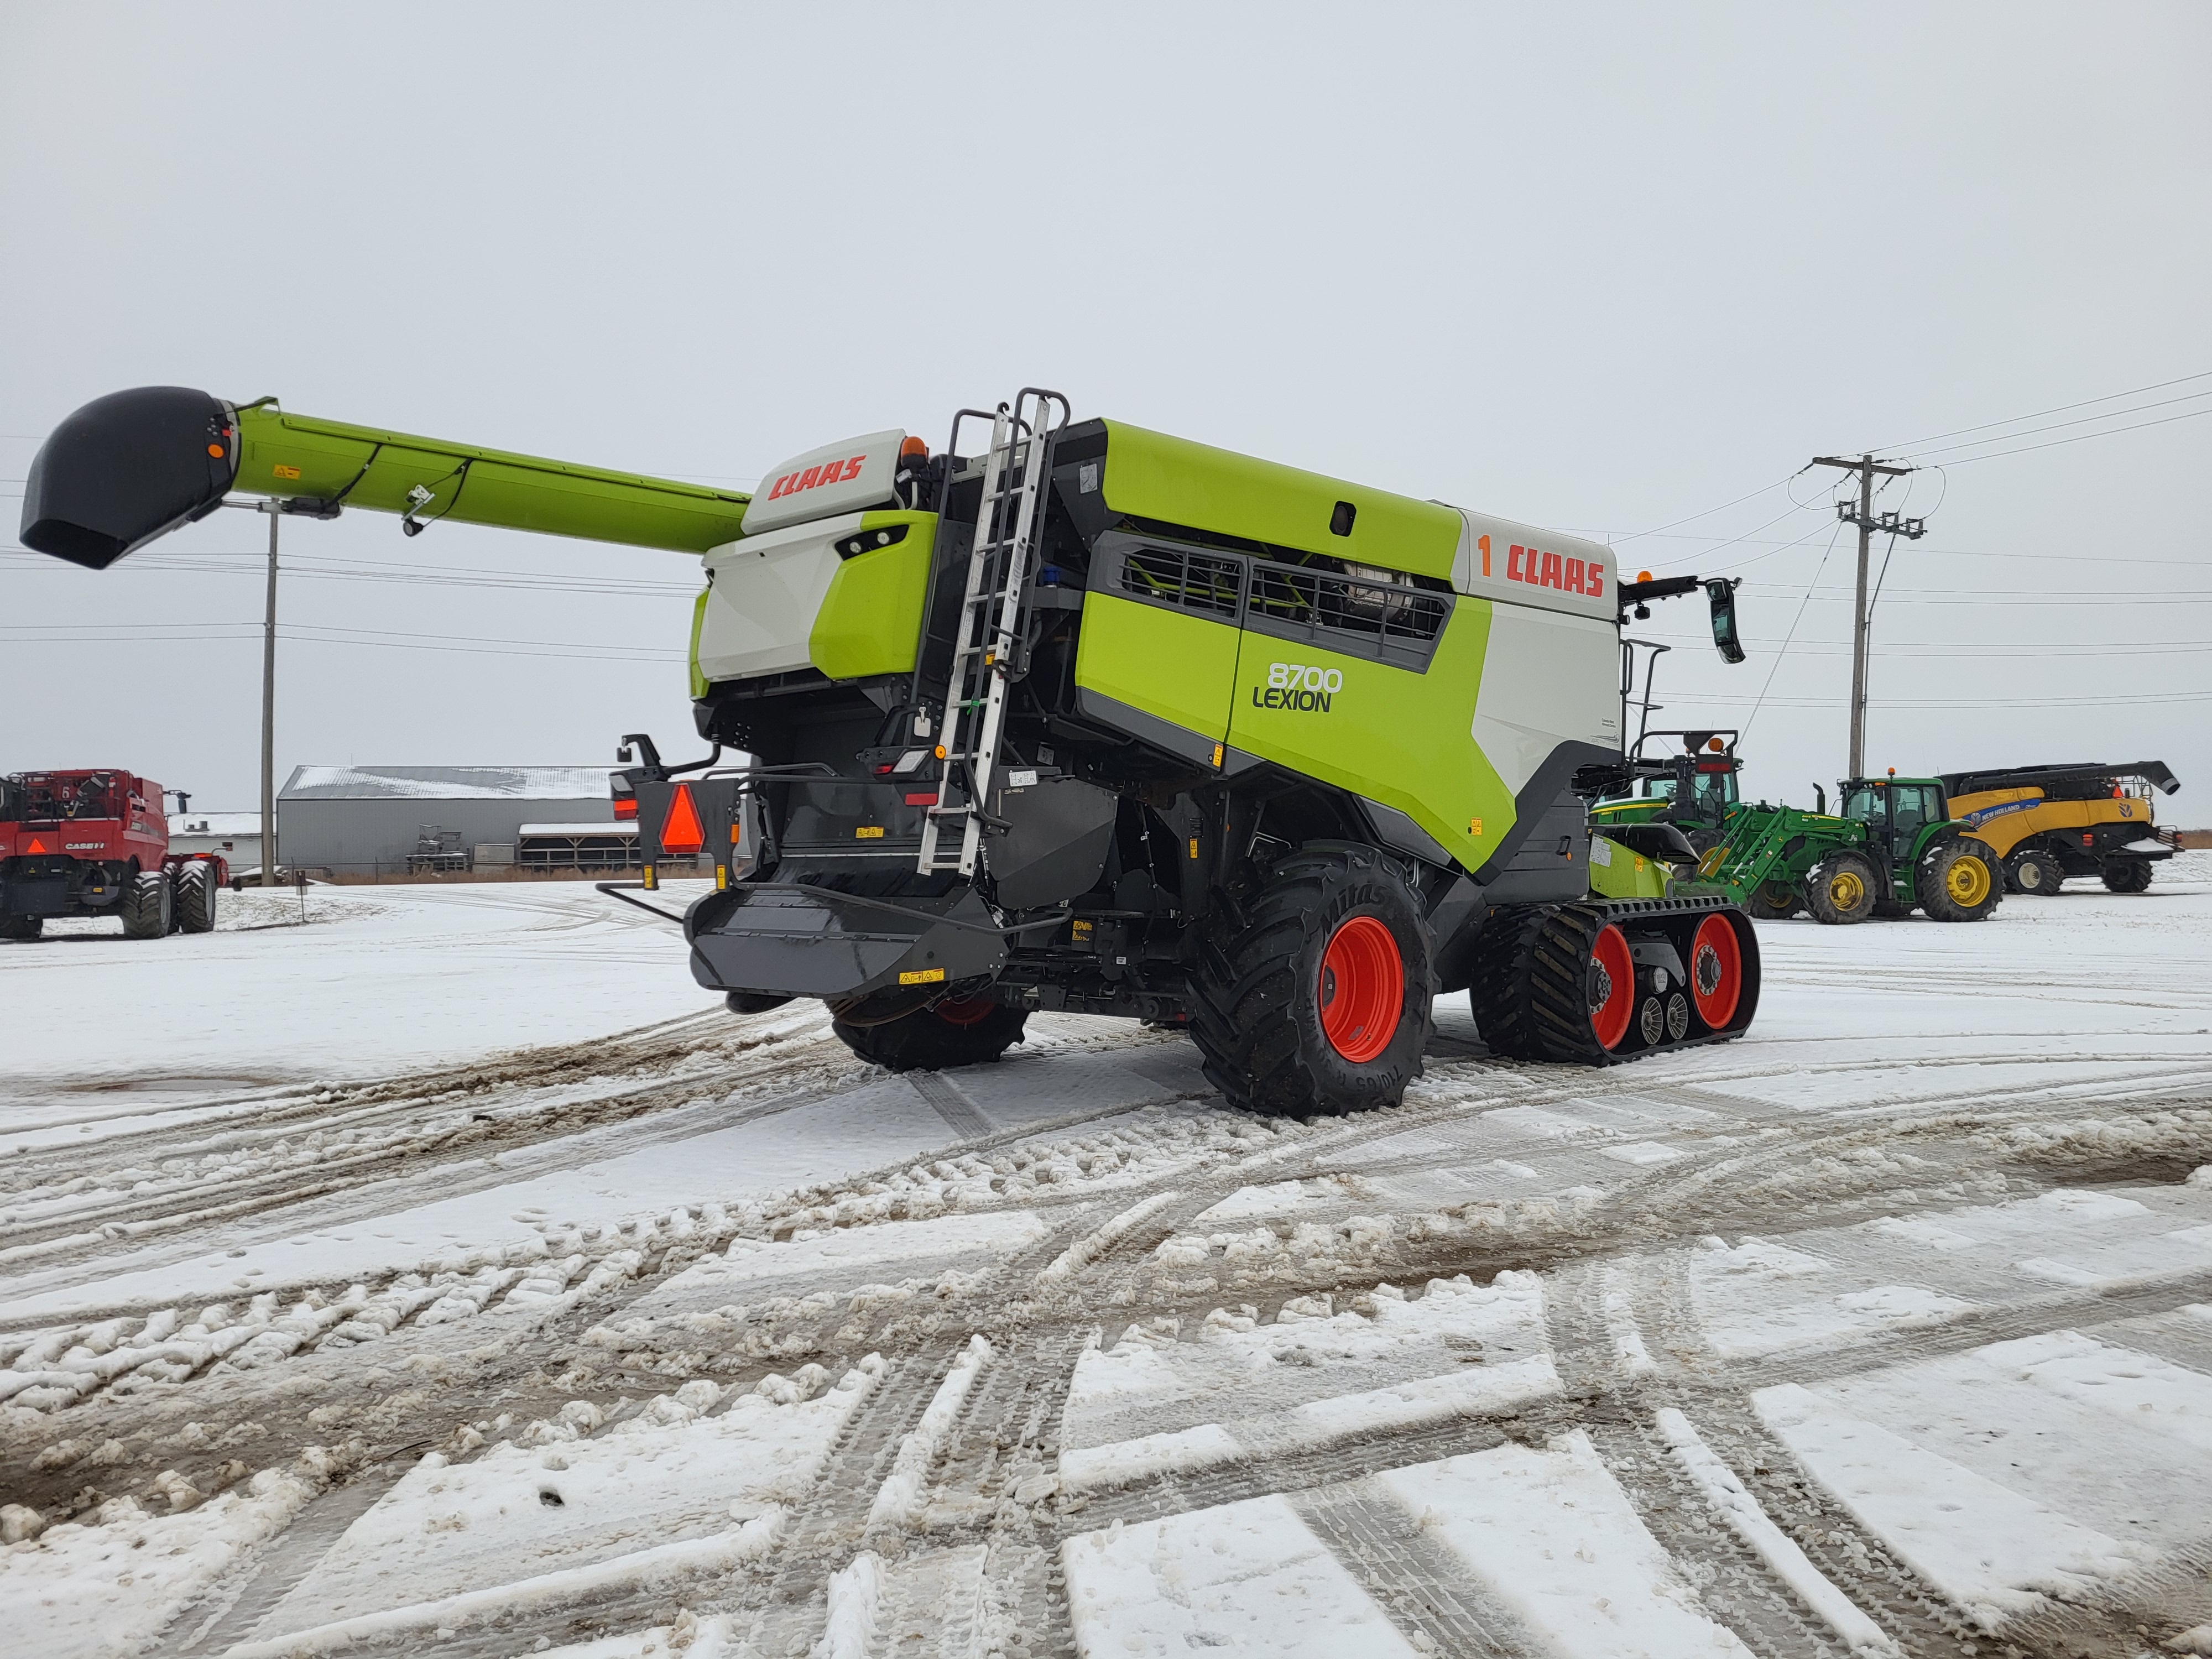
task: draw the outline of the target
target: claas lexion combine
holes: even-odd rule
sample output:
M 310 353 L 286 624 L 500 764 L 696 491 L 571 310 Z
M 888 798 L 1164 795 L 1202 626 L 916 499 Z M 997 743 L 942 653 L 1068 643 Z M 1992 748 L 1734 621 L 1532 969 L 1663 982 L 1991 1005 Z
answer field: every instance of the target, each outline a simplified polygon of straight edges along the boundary
M 1666 860 L 1685 850 L 1668 825 L 1624 829 L 1595 862 L 1577 775 L 1621 760 L 1623 612 L 1704 586 L 1723 653 L 1739 659 L 1730 582 L 1622 581 L 1607 546 L 1272 464 L 1103 418 L 1075 422 L 1065 398 L 1032 389 L 991 411 L 961 410 L 943 449 L 892 429 L 794 458 L 751 495 L 348 426 L 170 387 L 102 398 L 59 426 L 33 462 L 24 504 L 25 544 L 97 568 L 243 491 L 319 516 L 354 506 L 399 513 L 410 533 L 449 519 L 702 554 L 707 582 L 691 613 L 690 689 L 708 759 L 675 766 L 631 738 L 623 754 L 650 862 L 715 854 L 716 884 L 684 914 L 694 975 L 741 1012 L 818 997 L 856 1053 L 894 1068 L 995 1058 L 1039 1008 L 1125 1016 L 1185 1027 L 1228 1098 L 1261 1110 L 1328 1114 L 1395 1103 L 1421 1069 L 1437 994 L 1465 988 L 1486 1045 L 1507 1057 L 1596 1064 L 1740 1036 L 1757 1007 L 1760 959 L 1748 918 L 1723 897 L 1669 896 Z M 731 859 L 741 825 L 753 857 Z

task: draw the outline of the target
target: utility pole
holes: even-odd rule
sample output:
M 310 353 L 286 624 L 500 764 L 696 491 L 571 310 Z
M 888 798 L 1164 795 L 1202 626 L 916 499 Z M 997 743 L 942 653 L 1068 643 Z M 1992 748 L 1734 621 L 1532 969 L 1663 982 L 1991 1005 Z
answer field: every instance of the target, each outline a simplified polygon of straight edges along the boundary
M 1871 536 L 1877 528 L 1915 540 L 1924 533 L 1924 519 L 1903 519 L 1893 512 L 1876 518 L 1873 512 L 1874 477 L 1904 477 L 1918 469 L 1879 462 L 1867 453 L 1856 460 L 1817 456 L 1810 464 L 1858 473 L 1860 483 L 1859 501 L 1856 513 L 1846 501 L 1838 503 L 1838 518 L 1857 526 L 1859 532 L 1856 590 L 1852 687 L 1850 701 L 1848 777 L 1865 776 L 1863 747 L 1870 623 L 1869 584 Z
M 277 846 L 275 802 L 273 715 L 276 675 L 276 648 L 279 527 L 283 502 L 272 497 L 259 504 L 268 520 L 268 562 L 265 610 L 261 750 L 261 884 L 265 889 L 277 885 L 276 869 Z

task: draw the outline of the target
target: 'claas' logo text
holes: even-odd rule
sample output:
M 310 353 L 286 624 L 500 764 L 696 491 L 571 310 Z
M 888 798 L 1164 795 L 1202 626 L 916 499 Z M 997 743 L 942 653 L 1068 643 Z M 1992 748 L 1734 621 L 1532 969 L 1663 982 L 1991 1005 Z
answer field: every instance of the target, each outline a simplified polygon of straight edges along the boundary
M 809 467 L 803 471 L 786 475 L 777 479 L 766 499 L 774 500 L 787 495 L 839 482 L 856 480 L 860 476 L 866 456 L 856 455 L 845 459 Z
M 1605 592 L 1602 562 L 1584 560 L 1513 544 L 1507 551 L 1506 579 L 1565 592 L 1602 597 Z M 1491 538 L 1486 534 L 1476 538 L 1482 562 L 1482 574 L 1486 577 L 1492 574 Z

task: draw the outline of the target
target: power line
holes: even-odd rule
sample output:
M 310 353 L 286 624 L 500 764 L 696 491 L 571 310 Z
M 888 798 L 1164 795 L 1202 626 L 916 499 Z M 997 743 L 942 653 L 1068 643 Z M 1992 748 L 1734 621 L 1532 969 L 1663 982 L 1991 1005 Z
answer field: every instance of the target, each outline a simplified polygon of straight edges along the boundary
M 2070 438 L 2055 440 L 2046 443 L 1995 452 L 1987 454 L 1967 457 L 1943 464 L 1953 468 L 1991 459 L 2084 441 L 2139 429 L 2197 418 L 2212 414 L 2212 408 L 2094 433 L 2080 434 Z
M 2081 417 L 2043 427 L 2030 428 L 1987 439 L 1972 440 L 1961 444 L 1947 446 L 1933 450 L 1913 452 L 1923 456 L 1948 453 L 1957 450 L 1980 447 L 1990 443 L 2007 442 L 2015 439 L 2144 412 L 2149 410 L 2201 400 L 2212 395 L 2212 389 L 2097 416 Z M 2112 430 L 2125 430 L 2133 428 L 2119 428 Z M 2212 412 L 2209 410 L 2197 412 Z
M 1917 444 L 1930 443 L 1942 438 L 2013 424 L 2021 421 L 2112 401 L 2201 380 L 2212 379 L 2212 371 L 2205 371 L 2135 389 L 2033 412 L 2022 416 L 1951 430 L 1912 440 L 1875 446 L 1876 450 L 1905 450 Z

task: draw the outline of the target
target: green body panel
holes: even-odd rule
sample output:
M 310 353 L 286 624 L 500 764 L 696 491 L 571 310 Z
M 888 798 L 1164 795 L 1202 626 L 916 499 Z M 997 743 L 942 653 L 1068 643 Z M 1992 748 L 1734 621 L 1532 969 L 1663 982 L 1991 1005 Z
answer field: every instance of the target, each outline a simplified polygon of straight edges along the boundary
M 1614 899 L 1664 897 L 1669 894 L 1669 879 L 1667 866 L 1607 837 L 1594 835 L 1591 842 L 1591 861 L 1589 873 L 1591 891 L 1599 896 Z
M 808 641 L 811 665 L 834 680 L 910 672 L 915 665 L 923 624 L 937 516 L 927 513 L 883 511 L 863 514 L 863 532 L 899 524 L 908 527 L 905 539 L 890 546 L 858 555 L 842 562 L 817 613 Z
M 1229 741 L 1241 750 L 1404 811 L 1468 870 L 1479 868 L 1515 823 L 1515 799 L 1472 738 L 1471 729 L 1492 615 L 1490 602 L 1463 597 L 1457 602 L 1425 674 L 1256 632 L 1244 631 L 1231 710 Z M 1286 692 L 1271 685 L 1271 670 L 1279 663 L 1341 676 L 1340 690 L 1321 692 Z
M 702 589 L 694 600 L 690 635 L 688 664 L 690 694 L 695 699 L 706 696 L 710 684 L 700 668 L 700 650 L 701 638 L 711 591 L 709 587 Z
M 1736 902 L 1743 902 L 1763 887 L 1775 892 L 1784 889 L 1802 897 L 1806 878 L 1814 866 L 1835 848 L 1863 847 L 1867 840 L 1863 826 L 1843 818 L 1788 807 L 1741 803 L 1730 811 L 1723 824 L 1723 838 L 1700 862 L 1696 880 L 1699 890 L 1722 891 Z
M 1231 694 L 1241 631 L 1231 625 L 1093 591 L 1085 598 L 1075 678 L 1079 687 L 1101 693 L 1219 743 L 1228 735 Z
M 419 483 L 434 495 L 415 515 L 428 523 L 443 519 L 558 535 L 696 553 L 738 539 L 748 495 L 292 415 L 266 405 L 239 412 L 240 464 L 234 489 L 276 497 L 340 497 L 348 507 L 407 513 L 410 492 Z
M 1295 469 L 1109 420 L 1109 443 L 1101 489 L 1110 511 L 1385 568 L 1449 580 L 1464 524 L 1458 512 L 1449 507 Z M 1357 510 L 1349 536 L 1333 535 L 1330 520 L 1339 501 L 1351 501 Z

